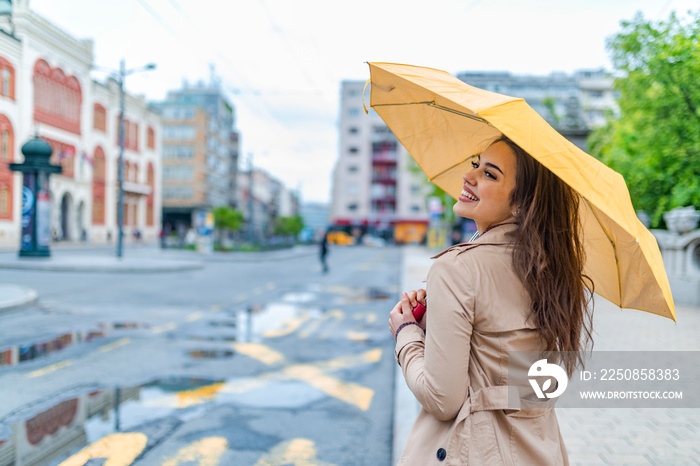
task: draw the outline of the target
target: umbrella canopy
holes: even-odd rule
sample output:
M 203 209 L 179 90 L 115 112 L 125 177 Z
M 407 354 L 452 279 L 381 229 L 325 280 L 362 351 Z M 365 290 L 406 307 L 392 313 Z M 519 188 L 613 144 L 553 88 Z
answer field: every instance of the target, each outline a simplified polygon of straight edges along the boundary
M 440 70 L 399 64 L 369 63 L 371 76 L 371 106 L 382 118 L 431 181 L 457 199 L 462 189 L 462 175 L 471 169 L 470 158 L 485 149 L 488 143 L 503 134 L 512 140 L 581 195 L 581 213 L 586 254 L 585 273 L 593 279 L 596 293 L 621 307 L 641 310 L 676 320 L 670 287 L 656 239 L 637 218 L 623 177 L 564 138 L 523 100 L 475 88 Z

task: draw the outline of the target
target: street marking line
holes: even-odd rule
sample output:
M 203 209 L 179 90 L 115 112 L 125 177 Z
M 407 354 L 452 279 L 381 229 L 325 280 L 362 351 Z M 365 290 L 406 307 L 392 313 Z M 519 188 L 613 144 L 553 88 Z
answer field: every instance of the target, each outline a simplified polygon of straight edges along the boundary
M 364 332 L 349 331 L 346 333 L 346 337 L 348 340 L 355 341 L 365 341 L 369 339 L 369 334 L 366 332 Z
M 104 345 L 99 348 L 98 349 L 99 352 L 107 352 L 117 348 L 128 344 L 132 342 L 129 338 L 125 337 L 113 342 L 109 344 Z
M 286 359 L 282 354 L 264 345 L 256 343 L 236 343 L 231 345 L 234 350 L 240 353 L 262 362 L 267 365 L 281 364 Z
M 360 320 L 364 319 L 366 323 L 371 324 L 376 322 L 377 318 L 378 318 L 376 313 L 372 312 L 361 312 L 363 313 L 358 313 L 354 315 L 353 314 L 353 319 L 356 320 Z
M 326 371 L 332 371 L 344 369 L 360 365 L 376 363 L 380 361 L 382 353 L 382 348 L 375 348 L 359 354 L 348 355 L 317 363 L 316 366 Z
M 204 318 L 204 313 L 200 311 L 189 314 L 186 318 L 186 322 L 193 322 L 202 318 L 203 316 Z
M 73 364 L 74 360 L 66 360 L 59 362 L 31 372 L 28 376 L 31 378 L 39 377 L 51 372 L 67 367 Z
M 284 373 L 291 378 L 301 380 L 331 396 L 359 408 L 364 411 L 369 409 L 374 394 L 374 390 L 351 382 L 345 382 L 333 377 L 327 375 L 318 367 L 307 365 L 296 365 L 285 369 Z
M 310 440 L 301 438 L 296 438 L 277 445 L 265 455 L 259 459 L 255 466 L 278 466 L 291 465 L 337 466 L 331 463 L 318 461 L 316 448 L 314 442 Z
M 282 328 L 277 330 L 269 330 L 262 333 L 262 336 L 266 338 L 276 338 L 288 335 L 294 332 L 300 328 L 303 323 L 310 319 L 309 315 L 305 315 L 294 319 L 290 319 L 282 323 Z
M 202 466 L 215 466 L 219 464 L 221 456 L 225 453 L 229 445 L 226 439 L 219 437 L 209 437 L 194 442 L 189 445 L 178 450 L 176 454 L 162 464 L 162 466 L 174 466 L 187 463 L 195 463 Z
M 59 466 L 82 466 L 92 459 L 101 458 L 106 458 L 105 465 L 122 465 L 126 466 L 131 465 L 136 458 L 141 454 L 147 443 L 147 436 L 141 433 L 115 433 L 106 436 L 92 443 L 59 464 Z
M 177 326 L 174 322 L 170 322 L 170 323 L 165 324 L 155 327 L 153 327 L 152 332 L 156 334 L 175 329 Z

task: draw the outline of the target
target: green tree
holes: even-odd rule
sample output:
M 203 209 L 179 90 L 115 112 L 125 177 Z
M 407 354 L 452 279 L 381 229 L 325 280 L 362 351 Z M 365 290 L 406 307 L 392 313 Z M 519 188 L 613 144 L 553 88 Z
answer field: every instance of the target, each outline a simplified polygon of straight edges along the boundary
M 633 20 L 621 23 L 622 31 L 609 39 L 607 44 L 618 76 L 614 85 L 619 93 L 619 117 L 609 116 L 607 125 L 594 131 L 589 138 L 589 148 L 592 154 L 625 177 L 635 209 L 646 211 L 651 216 L 653 228 L 660 225 L 663 213 L 677 206 L 700 205 L 700 10 L 683 19 L 672 13 L 667 21 L 651 22 L 638 13 Z
M 215 228 L 221 232 L 224 231 L 237 231 L 242 227 L 244 219 L 243 215 L 241 212 L 226 206 L 221 206 L 213 209 Z
M 296 237 L 300 233 L 304 227 L 303 221 L 300 215 L 297 215 L 289 217 L 280 217 L 276 220 L 273 231 L 275 235 L 288 236 L 292 236 Z

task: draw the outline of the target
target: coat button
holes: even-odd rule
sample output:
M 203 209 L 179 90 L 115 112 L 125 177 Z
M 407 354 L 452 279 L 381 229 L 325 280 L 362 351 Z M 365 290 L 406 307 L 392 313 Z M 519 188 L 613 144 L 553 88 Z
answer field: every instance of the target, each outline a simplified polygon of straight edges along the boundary
M 443 461 L 446 457 L 446 451 L 444 448 L 440 448 L 437 452 L 437 458 L 439 461 Z

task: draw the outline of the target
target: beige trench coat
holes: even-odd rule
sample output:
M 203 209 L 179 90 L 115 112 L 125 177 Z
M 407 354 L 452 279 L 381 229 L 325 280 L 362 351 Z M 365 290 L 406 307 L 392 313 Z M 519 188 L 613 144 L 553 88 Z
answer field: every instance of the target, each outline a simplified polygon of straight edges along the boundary
M 516 398 L 520 409 L 513 409 L 513 404 L 508 405 L 508 351 L 542 351 L 544 346 L 530 319 L 530 298 L 512 268 L 512 235 L 517 227 L 513 223 L 494 228 L 472 243 L 453 246 L 439 255 L 429 271 L 426 290 L 428 298 L 427 331 L 426 335 L 418 326 L 407 326 L 400 331 L 395 348 L 395 355 L 409 387 L 422 407 L 410 433 L 398 465 L 568 465 L 568 459 L 551 399 L 545 403 Z

